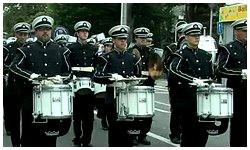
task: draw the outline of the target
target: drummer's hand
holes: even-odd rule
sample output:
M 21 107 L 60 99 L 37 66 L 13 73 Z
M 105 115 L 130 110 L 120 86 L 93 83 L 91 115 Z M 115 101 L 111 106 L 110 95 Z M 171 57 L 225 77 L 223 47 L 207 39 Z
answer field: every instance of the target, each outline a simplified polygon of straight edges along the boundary
M 247 69 L 243 69 L 242 72 L 242 76 L 247 76 Z
M 193 79 L 193 83 L 194 83 L 199 87 L 209 86 L 208 85 L 208 83 L 205 83 L 201 80 L 197 78 L 195 78 Z
M 30 77 L 31 81 L 32 80 L 35 78 L 41 77 L 39 76 L 41 75 L 34 73 L 32 73 Z
M 73 80 L 76 80 L 77 77 L 74 75 L 73 76 Z
M 56 75 L 56 76 L 51 78 L 52 82 L 57 83 L 63 83 L 62 77 L 60 75 Z
M 114 74 L 112 74 L 112 78 L 116 80 L 116 81 L 121 80 L 124 78 L 120 75 L 116 73 Z
M 131 82 L 130 80 L 129 85 L 132 86 L 136 85 L 140 82 L 136 80 L 132 81 Z M 134 76 L 130 76 L 132 77 L 129 77 L 129 79 L 136 79 L 138 77 Z

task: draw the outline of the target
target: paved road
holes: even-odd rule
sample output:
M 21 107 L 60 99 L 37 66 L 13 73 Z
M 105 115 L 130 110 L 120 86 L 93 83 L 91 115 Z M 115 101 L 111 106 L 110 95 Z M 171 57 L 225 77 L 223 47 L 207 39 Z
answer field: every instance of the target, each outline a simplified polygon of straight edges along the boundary
M 166 87 L 167 83 L 163 80 L 158 80 L 155 89 L 156 94 L 155 97 L 155 114 L 150 132 L 148 134 L 148 138 L 151 142 L 151 145 L 149 146 L 142 145 L 138 145 L 138 147 L 178 147 L 179 145 L 171 143 L 169 139 L 170 129 L 169 131 L 170 111 L 170 107 L 168 97 L 168 92 Z M 107 144 L 108 138 L 108 132 L 101 129 L 101 122 L 95 115 L 94 128 L 92 136 L 92 144 L 96 147 L 106 147 L 109 145 Z M 206 147 L 229 147 L 229 135 L 228 131 L 224 133 L 224 134 L 216 136 L 210 136 L 207 143 Z M 72 125 L 69 131 L 65 136 L 61 137 L 58 138 L 57 142 L 57 146 L 60 147 L 73 147 L 73 144 L 71 140 L 75 137 L 73 132 Z M 6 147 L 11 147 L 11 144 L 10 137 L 6 136 L 5 130 L 3 128 L 3 146 Z

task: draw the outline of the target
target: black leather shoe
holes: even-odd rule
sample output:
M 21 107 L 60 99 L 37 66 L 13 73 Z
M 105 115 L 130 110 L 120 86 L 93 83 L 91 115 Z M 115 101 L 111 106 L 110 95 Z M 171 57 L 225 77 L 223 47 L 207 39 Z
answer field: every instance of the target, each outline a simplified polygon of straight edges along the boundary
M 7 136 L 11 136 L 11 131 L 6 131 Z
M 139 137 L 138 142 L 145 145 L 150 145 L 152 143 L 150 141 L 145 138 L 141 139 Z
M 81 143 L 80 139 L 75 138 L 72 140 L 74 143 L 74 147 L 81 147 Z
M 133 139 L 133 146 L 138 146 L 139 144 L 137 140 L 138 139 Z
M 180 144 L 180 138 L 176 136 L 171 138 L 170 137 L 171 142 L 175 144 Z
M 20 144 L 13 144 L 13 147 L 20 147 Z

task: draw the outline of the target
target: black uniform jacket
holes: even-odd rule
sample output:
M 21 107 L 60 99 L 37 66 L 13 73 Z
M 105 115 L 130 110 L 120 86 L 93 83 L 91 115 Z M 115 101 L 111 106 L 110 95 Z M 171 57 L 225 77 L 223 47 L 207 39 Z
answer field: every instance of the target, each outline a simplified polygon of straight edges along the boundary
M 24 82 L 22 80 L 18 80 L 12 72 L 9 72 L 9 68 L 11 64 L 11 63 L 15 57 L 17 52 L 17 48 L 20 48 L 23 44 L 17 41 L 9 43 L 8 44 L 3 46 L 3 73 L 4 75 L 8 74 L 8 83 L 6 87 L 4 87 L 4 92 L 6 92 L 6 94 L 16 97 L 19 97 L 21 95 L 23 87 Z M 15 93 L 14 95 L 12 94 Z M 5 83 L 5 80 L 4 81 Z
M 141 66 L 142 71 L 148 71 L 148 68 L 152 65 L 154 64 L 150 64 L 150 59 L 154 58 L 154 57 L 158 56 L 153 48 L 148 46 L 140 46 L 134 45 L 131 49 L 127 50 L 130 52 L 134 52 L 135 50 L 139 52 L 141 59 L 140 63 L 139 63 Z
M 112 52 L 105 53 L 102 55 L 98 57 L 98 63 L 95 72 L 94 77 L 94 81 L 101 84 L 111 84 L 115 81 L 110 81 L 109 78 L 111 78 L 112 74 L 116 73 L 123 76 L 125 78 L 132 76 L 142 77 L 141 76 L 141 70 L 139 64 L 140 59 L 131 53 L 130 54 L 127 50 L 121 51 L 115 49 L 114 48 Z M 107 104 L 114 103 L 114 88 L 112 87 L 107 87 L 106 92 L 105 100 Z
M 242 79 L 241 72 L 242 74 L 242 69 L 247 69 L 247 44 L 240 41 L 236 40 L 231 42 L 223 46 L 219 47 L 218 52 L 217 66 L 216 70 L 216 74 L 221 77 L 228 78 L 227 85 L 228 87 L 235 88 L 239 87 L 239 82 L 240 84 L 242 82 L 241 77 Z
M 10 67 L 10 71 L 20 78 L 24 79 L 27 81 L 30 79 L 31 74 L 34 73 L 39 74 L 43 77 L 52 77 L 56 75 L 60 75 L 66 77 L 64 80 L 68 82 L 71 77 L 71 66 L 69 62 L 69 57 L 70 51 L 64 47 L 63 47 L 57 43 L 51 42 L 53 41 L 48 41 L 47 43 L 43 43 L 38 40 L 38 41 L 32 43 L 28 43 L 17 49 L 19 51 L 18 52 L 12 63 Z M 23 105 L 29 108 L 32 108 L 32 102 L 30 102 L 30 99 L 25 99 Z M 27 82 L 25 87 L 25 90 L 30 91 L 32 91 L 32 87 L 31 82 Z
M 175 107 L 196 107 L 196 88 L 192 86 L 189 85 L 189 83 L 192 83 L 194 78 L 205 79 L 213 78 L 214 72 L 212 64 L 212 55 L 207 52 L 198 48 L 197 49 L 193 49 L 187 46 L 183 49 L 181 49 L 177 51 L 171 56 L 170 73 L 170 81 L 169 82 L 177 83 Z
M 70 50 L 63 47 L 57 43 L 50 41 L 46 43 L 43 43 L 39 41 L 37 41 L 32 43 L 28 43 L 21 48 L 18 48 L 18 53 L 16 57 L 14 59 L 11 65 L 10 70 L 14 73 L 21 77 L 28 79 L 29 79 L 31 74 L 34 73 L 39 74 L 44 77 L 51 77 L 57 75 L 66 76 L 70 77 L 71 71 L 71 66 L 69 62 L 69 58 Z
M 78 41 L 77 42 L 72 44 L 68 45 L 68 49 L 69 48 L 71 52 L 70 57 L 71 66 L 74 67 L 95 67 L 95 60 L 97 56 L 98 47 L 94 45 L 88 44 L 87 42 L 83 44 Z M 78 77 L 88 77 L 92 78 L 94 72 L 87 72 L 77 71 L 73 71 L 74 75 L 75 75 Z
M 178 42 L 176 43 L 172 43 L 169 45 L 165 47 L 164 53 L 163 64 L 165 72 L 168 72 L 169 71 L 169 67 L 170 61 L 169 63 L 171 56 L 170 58 L 171 54 L 172 54 L 176 52 L 177 50 L 185 48 L 186 45 L 185 36 L 181 36 L 178 40 Z

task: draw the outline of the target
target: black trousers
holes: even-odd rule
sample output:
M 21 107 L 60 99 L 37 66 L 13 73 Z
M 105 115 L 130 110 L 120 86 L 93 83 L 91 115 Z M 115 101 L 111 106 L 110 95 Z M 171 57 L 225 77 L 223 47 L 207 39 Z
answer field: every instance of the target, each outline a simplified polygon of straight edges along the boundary
M 15 97 L 12 97 L 10 96 L 11 99 L 15 99 L 16 100 L 15 104 L 11 106 L 10 110 L 11 110 L 10 115 L 11 121 L 10 121 L 11 123 L 10 128 L 11 134 L 11 138 L 12 144 L 13 146 L 15 145 L 19 145 L 19 147 L 21 143 L 20 136 L 20 117 L 21 113 L 20 115 L 21 109 L 21 100 L 19 96 L 19 98 Z
M 97 110 L 98 110 L 97 117 L 101 119 L 102 119 L 106 118 L 107 114 L 106 116 L 105 102 L 105 98 L 95 98 Z
M 246 81 L 239 83 L 237 87 L 232 89 L 235 91 L 233 92 L 234 100 L 234 115 L 232 119 L 231 120 L 231 126 L 230 145 L 232 147 L 247 147 L 247 85 Z
M 180 111 L 181 123 L 182 134 L 181 137 L 181 142 L 180 146 L 183 147 L 204 147 L 206 144 L 208 138 L 208 134 L 205 128 L 198 123 L 198 118 L 196 115 L 196 108 L 194 107 L 180 107 L 176 108 L 179 113 Z
M 44 124 L 42 124 L 32 123 L 33 120 L 32 111 L 33 113 L 32 109 L 22 109 L 22 129 L 21 146 L 24 147 L 56 147 L 56 143 L 57 137 L 55 136 L 46 136 L 44 132 L 39 130 Z
M 3 101 L 4 117 L 4 122 L 6 131 L 10 131 L 11 129 L 11 119 L 12 121 L 11 114 L 11 106 L 14 106 L 10 104 L 12 103 L 11 101 L 13 100 L 9 98 L 11 97 L 6 94 L 7 93 L 3 93 Z
M 73 101 L 73 121 L 75 137 L 75 140 L 77 140 L 84 144 L 87 144 L 91 142 L 91 138 L 93 129 L 94 113 L 94 99 L 93 95 L 78 95 L 76 92 Z
M 180 125 L 180 112 L 179 114 L 178 109 L 175 109 L 175 101 L 176 91 L 176 87 L 173 85 L 169 84 L 169 99 L 171 107 L 170 122 L 170 132 L 171 130 L 170 138 L 177 137 L 181 138 L 180 137 L 181 132 Z
M 131 126 L 131 124 L 134 124 L 130 121 L 118 121 L 116 120 L 117 116 L 116 111 L 116 106 L 113 102 L 112 104 L 106 104 L 106 108 L 107 118 L 109 126 L 108 137 L 108 141 L 109 147 L 132 147 L 133 145 L 133 139 L 132 135 L 129 135 L 128 132 L 129 126 Z

